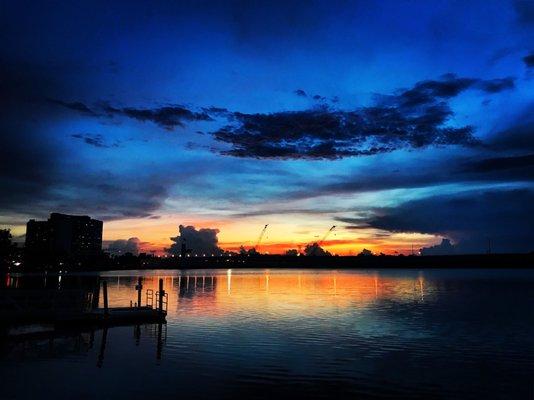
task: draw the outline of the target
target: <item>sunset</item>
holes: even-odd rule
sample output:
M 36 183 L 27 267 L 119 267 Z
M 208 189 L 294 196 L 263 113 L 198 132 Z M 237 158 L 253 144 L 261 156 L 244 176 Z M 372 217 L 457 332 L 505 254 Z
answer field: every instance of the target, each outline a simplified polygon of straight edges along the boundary
M 534 368 L 534 74 L 534 0 L 186 0 L 76 1 L 0 0 L 0 374 L 6 383 L 0 390 L 0 399 L 285 399 L 532 399 Z
M 493 238 L 495 252 L 531 251 L 532 227 L 516 210 L 532 213 L 532 73 L 530 1 L 493 2 L 479 12 L 482 3 L 455 4 L 427 2 L 341 5 L 317 2 L 307 6 L 293 1 L 280 3 L 214 2 L 136 3 L 127 8 L 112 3 L 103 10 L 93 4 L 60 6 L 52 13 L 45 3 L 33 3 L 28 14 L 20 2 L 4 3 L 2 61 L 2 183 L 3 191 L 0 221 L 22 243 L 28 218 L 46 218 L 50 212 L 89 215 L 105 222 L 103 242 L 138 237 L 142 249 L 163 254 L 180 225 L 219 229 L 219 245 L 226 250 L 253 245 L 264 224 L 271 224 L 264 250 L 276 253 L 315 241 L 332 225 L 339 225 L 326 246 L 332 253 L 357 254 L 364 248 L 388 254 L 405 253 L 449 239 L 463 252 L 485 252 L 487 237 Z M 463 216 L 452 221 L 446 214 L 461 202 Z M 444 212 L 428 220 L 424 210 L 438 207 Z M 484 223 L 491 214 L 495 224 Z M 485 196 L 484 207 L 476 203 Z

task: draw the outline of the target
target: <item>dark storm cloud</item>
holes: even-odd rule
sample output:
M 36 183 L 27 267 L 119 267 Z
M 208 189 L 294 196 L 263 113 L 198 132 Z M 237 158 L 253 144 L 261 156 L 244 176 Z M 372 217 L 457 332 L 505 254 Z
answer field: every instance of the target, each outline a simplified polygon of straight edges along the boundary
M 307 97 L 307 95 L 305 91 L 301 89 L 298 89 L 293 92 L 298 96 L 303 97 Z
M 528 55 L 524 57 L 523 56 L 523 60 L 526 66 L 530 68 L 534 67 L 534 53 L 532 53 Z
M 354 110 L 335 110 L 325 106 L 301 111 L 286 111 L 267 114 L 246 114 L 237 112 L 232 115 L 232 123 L 212 133 L 216 140 L 230 145 L 229 149 L 223 150 L 220 154 L 238 157 L 292 159 L 336 159 L 353 156 L 370 155 L 389 152 L 404 148 L 419 148 L 435 145 L 457 145 L 470 146 L 478 144 L 471 126 L 451 127 L 448 122 L 453 113 L 447 101 L 468 89 L 479 90 L 490 94 L 514 88 L 514 78 L 486 80 L 467 78 L 460 78 L 452 74 L 447 74 L 438 80 L 427 80 L 416 83 L 412 88 L 398 91 L 393 95 L 381 97 L 375 106 L 361 108 Z M 323 96 L 317 95 L 313 99 L 324 100 Z
M 374 228 L 395 232 L 412 232 L 439 235 L 448 237 L 458 242 L 458 249 L 462 252 L 483 252 L 487 247 L 487 242 L 489 238 L 495 251 L 525 252 L 534 250 L 534 226 L 532 219 L 534 212 L 534 191 L 527 189 L 494 191 L 474 192 L 437 196 L 407 202 L 393 208 L 385 208 L 377 210 L 377 215 L 367 220 L 368 225 Z

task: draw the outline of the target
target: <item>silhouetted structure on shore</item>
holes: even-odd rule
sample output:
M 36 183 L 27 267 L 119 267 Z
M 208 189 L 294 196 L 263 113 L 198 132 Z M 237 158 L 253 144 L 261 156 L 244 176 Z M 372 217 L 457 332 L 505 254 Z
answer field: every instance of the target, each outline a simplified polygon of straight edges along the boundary
M 25 247 L 28 254 L 57 256 L 80 257 L 96 256 L 101 253 L 102 247 L 102 238 L 103 222 L 98 220 L 93 219 L 88 216 L 76 216 L 57 213 L 52 213 L 47 221 L 38 221 L 31 219 L 27 224 L 26 238 Z

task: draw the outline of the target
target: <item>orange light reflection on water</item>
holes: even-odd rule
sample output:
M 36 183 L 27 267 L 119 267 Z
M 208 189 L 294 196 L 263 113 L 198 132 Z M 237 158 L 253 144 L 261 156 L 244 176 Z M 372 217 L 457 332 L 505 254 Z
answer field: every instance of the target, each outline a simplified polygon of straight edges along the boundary
M 365 308 L 380 300 L 405 301 L 423 301 L 429 286 L 422 274 L 413 278 L 382 276 L 378 273 L 359 273 L 338 271 L 324 272 L 296 271 L 285 272 L 267 270 L 253 273 L 243 273 L 238 270 L 227 270 L 212 274 L 204 274 L 197 272 L 179 272 L 175 275 L 147 276 L 143 277 L 143 305 L 146 299 L 145 293 L 147 289 L 158 290 L 159 279 L 163 279 L 164 289 L 168 295 L 168 309 L 170 317 L 175 316 L 225 315 L 239 310 L 262 309 L 275 312 L 280 316 L 298 313 L 313 314 L 316 305 L 338 309 L 353 307 Z M 138 277 L 107 277 L 110 307 L 119 306 L 128 306 L 138 298 L 135 289 Z

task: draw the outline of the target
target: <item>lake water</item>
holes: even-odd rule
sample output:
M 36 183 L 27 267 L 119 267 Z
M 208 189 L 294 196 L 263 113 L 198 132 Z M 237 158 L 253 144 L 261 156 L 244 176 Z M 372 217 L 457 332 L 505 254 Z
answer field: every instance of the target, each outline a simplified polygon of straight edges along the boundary
M 198 270 L 193 271 L 109 272 L 101 274 L 108 281 L 110 306 L 129 305 L 136 297 L 134 286 L 138 276 L 144 276 L 144 289 L 157 289 L 158 280 L 163 277 L 168 296 L 168 324 L 120 327 L 35 340 L 2 343 L 0 354 L 0 399 L 55 399 L 210 398 L 309 398 L 534 399 L 534 271 L 522 270 L 387 270 L 365 271 L 297 270 Z M 16 286 L 23 283 L 25 277 L 6 277 L 7 284 Z M 33 283 L 43 277 L 31 277 Z

